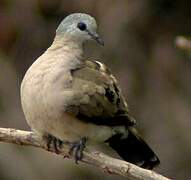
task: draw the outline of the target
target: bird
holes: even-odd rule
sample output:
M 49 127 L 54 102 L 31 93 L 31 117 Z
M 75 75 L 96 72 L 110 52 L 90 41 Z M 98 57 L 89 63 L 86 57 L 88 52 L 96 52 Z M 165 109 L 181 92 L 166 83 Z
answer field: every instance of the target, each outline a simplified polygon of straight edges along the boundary
M 83 158 L 83 152 L 88 142 L 103 143 L 113 149 L 124 160 L 146 169 L 152 169 L 157 166 L 160 162 L 158 157 L 143 139 L 137 129 L 136 121 L 131 115 L 126 101 L 122 93 L 118 83 L 115 77 L 107 67 L 103 63 L 90 59 L 86 59 L 84 55 L 84 44 L 88 41 L 94 41 L 103 46 L 104 42 L 97 32 L 97 24 L 95 18 L 88 14 L 82 13 L 73 13 L 64 18 L 57 28 L 55 38 L 50 46 L 29 68 L 26 72 L 22 81 L 20 91 L 22 108 L 27 122 L 33 131 L 39 134 L 47 139 L 47 147 L 52 141 L 56 151 L 58 148 L 57 144 L 61 144 L 65 141 L 72 142 L 71 148 L 69 153 L 74 153 L 75 159 L 77 163 Z

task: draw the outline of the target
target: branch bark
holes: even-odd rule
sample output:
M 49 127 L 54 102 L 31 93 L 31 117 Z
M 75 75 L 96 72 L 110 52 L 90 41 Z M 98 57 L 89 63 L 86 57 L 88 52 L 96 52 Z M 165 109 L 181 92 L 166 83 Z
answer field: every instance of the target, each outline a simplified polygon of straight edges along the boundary
M 161 175 L 156 173 L 153 171 L 144 169 L 137 166 L 133 164 L 117 159 L 112 158 L 100 152 L 89 152 L 85 150 L 82 162 L 88 164 L 90 164 L 99 168 L 110 174 L 113 174 L 120 175 L 132 180 L 169 180 L 169 179 Z M 41 148 L 48 151 L 46 144 L 42 137 L 39 136 L 33 132 L 24 131 L 20 130 L 4 128 L 0 128 L 0 142 L 4 142 L 16 144 L 21 145 L 27 145 L 36 147 Z M 67 143 L 60 149 L 58 154 L 63 156 L 64 157 L 71 158 L 73 157 L 68 154 L 69 150 L 71 144 Z M 49 150 L 49 151 L 55 153 L 53 148 L 51 146 Z

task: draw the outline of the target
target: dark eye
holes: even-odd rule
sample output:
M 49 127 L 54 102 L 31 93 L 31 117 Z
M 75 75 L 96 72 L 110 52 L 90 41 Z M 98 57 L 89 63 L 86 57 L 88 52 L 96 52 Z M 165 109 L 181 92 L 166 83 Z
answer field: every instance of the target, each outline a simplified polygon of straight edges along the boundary
M 86 30 L 87 27 L 85 23 L 81 22 L 80 21 L 77 25 L 78 28 L 82 31 Z

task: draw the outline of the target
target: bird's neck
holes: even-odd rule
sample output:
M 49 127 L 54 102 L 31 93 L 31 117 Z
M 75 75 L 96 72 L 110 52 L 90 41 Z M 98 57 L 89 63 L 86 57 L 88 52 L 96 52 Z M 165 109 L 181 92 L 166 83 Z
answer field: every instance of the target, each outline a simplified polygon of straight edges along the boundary
M 82 41 L 80 41 L 77 39 L 70 37 L 58 35 L 56 35 L 52 44 L 49 49 L 49 50 L 58 51 L 56 50 L 72 51 L 80 55 L 83 55 L 83 45 Z
M 67 63 L 67 65 L 71 66 L 71 68 L 80 66 L 80 65 L 84 63 L 84 51 L 83 44 L 82 42 L 75 39 L 73 39 L 70 37 L 64 37 L 66 36 L 61 37 L 57 35 L 54 40 L 52 44 L 48 49 L 47 51 L 57 57 L 62 61 L 63 61 L 63 64 Z

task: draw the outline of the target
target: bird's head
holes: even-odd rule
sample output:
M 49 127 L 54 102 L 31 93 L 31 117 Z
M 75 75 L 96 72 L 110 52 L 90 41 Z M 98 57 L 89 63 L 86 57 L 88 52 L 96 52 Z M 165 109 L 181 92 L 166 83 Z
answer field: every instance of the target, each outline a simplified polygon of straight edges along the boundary
M 69 38 L 74 39 L 82 43 L 88 40 L 94 40 L 101 45 L 104 45 L 104 41 L 101 39 L 97 33 L 97 25 L 95 19 L 91 16 L 87 14 L 83 13 L 75 13 L 68 16 L 61 22 L 56 31 L 56 34 L 62 36 L 68 37 Z

